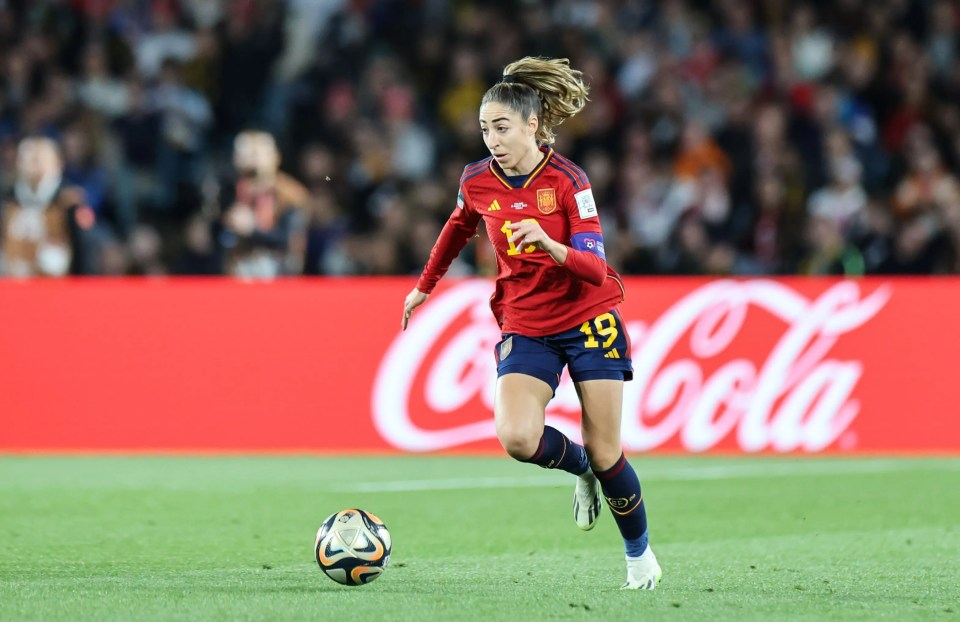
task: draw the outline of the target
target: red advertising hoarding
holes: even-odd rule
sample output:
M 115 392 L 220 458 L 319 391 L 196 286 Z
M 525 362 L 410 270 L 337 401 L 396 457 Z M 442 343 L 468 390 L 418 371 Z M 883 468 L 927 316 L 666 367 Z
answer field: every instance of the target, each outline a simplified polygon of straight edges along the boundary
M 0 451 L 245 451 L 272 452 L 499 451 L 491 419 L 495 370 L 492 351 L 500 336 L 487 306 L 493 284 L 481 279 L 447 280 L 415 315 L 406 333 L 399 330 L 402 302 L 413 281 L 398 279 L 307 279 L 252 284 L 224 279 L 0 281 Z M 621 311 L 633 344 L 634 380 L 625 385 L 623 444 L 628 451 L 705 452 L 960 453 L 960 385 L 952 368 L 960 336 L 960 280 L 949 278 L 838 280 L 634 279 L 627 279 L 628 298 Z M 574 386 L 565 375 L 547 413 L 549 423 L 577 437 L 578 410 Z

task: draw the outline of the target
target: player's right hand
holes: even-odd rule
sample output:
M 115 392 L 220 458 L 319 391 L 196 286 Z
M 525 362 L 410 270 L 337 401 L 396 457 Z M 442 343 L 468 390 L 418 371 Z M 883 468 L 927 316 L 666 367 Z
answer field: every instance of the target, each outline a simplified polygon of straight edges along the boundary
M 427 301 L 428 295 L 415 288 L 405 297 L 402 321 L 402 330 L 406 329 L 410 317 L 415 308 Z

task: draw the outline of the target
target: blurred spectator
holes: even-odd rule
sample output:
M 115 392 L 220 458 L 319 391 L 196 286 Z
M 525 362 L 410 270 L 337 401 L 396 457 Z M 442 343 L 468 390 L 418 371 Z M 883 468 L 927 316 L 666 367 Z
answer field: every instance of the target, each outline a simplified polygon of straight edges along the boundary
M 863 256 L 865 272 L 875 274 L 885 274 L 894 271 L 893 256 L 893 241 L 894 222 L 890 211 L 877 202 L 871 202 L 866 207 L 858 221 L 854 223 L 851 233 L 851 239 Z
M 910 216 L 895 233 L 892 272 L 899 274 L 942 274 L 955 268 L 956 249 L 938 217 L 931 213 Z
M 102 217 L 107 196 L 107 175 L 98 160 L 93 136 L 87 126 L 79 121 L 65 128 L 62 140 L 63 162 L 63 179 L 66 184 L 81 188 L 86 205 L 92 208 L 98 219 Z
M 414 99 L 413 93 L 406 86 L 391 86 L 382 93 L 381 105 L 387 139 L 390 143 L 392 151 L 391 166 L 393 174 L 400 179 L 423 179 L 434 171 L 434 140 L 430 133 L 415 120 Z
M 188 219 L 184 233 L 183 251 L 176 265 L 176 272 L 185 275 L 217 275 L 222 273 L 221 262 L 210 224 L 203 215 L 197 214 Z
M 185 85 L 199 93 L 212 105 L 218 102 L 220 94 L 218 77 L 221 61 L 221 52 L 215 32 L 211 30 L 202 30 L 197 32 L 195 37 L 196 53 L 189 59 L 183 63 L 182 74 Z
M 629 99 L 635 99 L 645 92 L 657 73 L 657 51 L 655 47 L 655 40 L 650 32 L 638 31 L 629 34 L 623 44 L 622 59 L 616 81 L 622 95 Z
M 309 194 L 309 203 L 307 207 L 307 243 L 304 270 L 304 274 L 345 274 L 349 272 L 349 267 L 344 265 L 342 252 L 338 252 L 348 229 L 348 221 L 337 201 L 332 181 L 334 177 L 340 177 L 334 167 L 336 158 L 332 152 L 317 144 L 312 144 L 304 150 L 301 160 L 301 172 Z
M 894 213 L 898 218 L 906 219 L 924 212 L 936 212 L 948 207 L 960 204 L 960 184 L 955 176 L 946 170 L 935 147 L 931 141 L 930 134 L 927 128 L 921 126 L 916 128 L 911 134 L 907 144 L 906 154 L 909 170 L 897 186 L 893 203 Z
M 958 55 L 957 44 L 958 21 L 959 17 L 957 4 L 949 0 L 936 0 L 930 8 L 928 17 L 930 31 L 927 48 L 934 71 L 938 78 L 948 78 L 956 64 Z
M 828 215 L 814 214 L 809 221 L 807 233 L 808 237 L 809 249 L 800 266 L 800 273 L 810 275 L 828 275 L 861 276 L 865 273 L 865 266 L 861 252 L 844 238 L 841 225 L 836 219 Z
M 190 31 L 182 27 L 177 12 L 176 3 L 172 0 L 158 0 L 151 3 L 150 29 L 138 35 L 135 42 L 135 51 L 138 74 L 143 78 L 149 80 L 157 78 L 164 64 L 169 61 L 175 61 L 180 65 L 192 58 L 196 52 L 196 39 Z
M 755 80 L 762 81 L 766 79 L 768 72 L 768 46 L 764 32 L 758 27 L 754 13 L 755 9 L 750 3 L 735 1 L 718 2 L 723 13 L 723 19 L 716 31 L 716 46 L 721 52 L 737 58 L 750 72 Z
M 84 273 L 85 258 L 85 234 L 94 224 L 94 212 L 84 204 L 82 190 L 64 184 L 62 159 L 54 142 L 47 138 L 25 138 L 18 147 L 16 165 L 17 174 L 12 195 L 4 200 L 0 222 L 2 234 L 2 257 L 0 273 L 16 277 L 43 276 L 59 276 Z
M 126 85 L 120 80 L 110 75 L 107 63 L 106 51 L 101 44 L 91 44 L 85 49 L 82 62 L 82 73 L 78 85 L 78 99 L 84 106 L 109 120 L 118 117 L 127 111 L 129 104 L 129 94 Z
M 729 157 L 721 150 L 708 134 L 706 128 L 697 119 L 691 119 L 684 128 L 680 153 L 675 163 L 674 171 L 677 177 L 683 179 L 695 179 L 699 177 L 706 171 L 712 171 L 726 184 L 731 171 L 731 165 Z
M 173 210 L 175 201 L 179 199 L 182 185 L 193 186 L 199 185 L 202 173 L 202 154 L 206 146 L 207 132 L 213 119 L 210 104 L 200 93 L 184 84 L 180 64 L 172 60 L 164 60 L 158 83 L 152 93 L 152 105 L 159 114 L 160 130 L 157 160 L 159 179 L 157 208 Z
M 127 274 L 161 276 L 167 272 L 162 260 L 163 244 L 159 233 L 152 227 L 145 225 L 138 225 L 130 234 L 128 249 L 128 259 Z
M 283 48 L 283 3 L 278 0 L 233 0 L 222 24 L 222 36 L 220 48 L 219 102 L 217 118 L 220 131 L 229 137 L 245 127 L 260 122 L 258 108 L 264 104 L 264 93 L 273 65 Z
M 812 217 L 834 220 L 841 231 L 845 231 L 851 223 L 865 207 L 868 197 L 860 184 L 861 167 L 858 161 L 849 155 L 834 157 L 829 164 L 830 183 L 823 188 L 816 190 L 809 198 L 808 209 Z
M 303 271 L 306 247 L 304 210 L 308 202 L 308 193 L 304 186 L 287 174 L 279 170 L 280 156 L 273 137 L 265 132 L 245 131 L 237 136 L 234 147 L 235 185 L 227 187 L 222 205 L 224 209 L 219 239 L 224 251 L 224 267 L 227 274 L 250 278 L 269 278 L 289 274 L 298 274 Z M 200 232 L 194 232 L 190 250 L 201 258 L 207 250 L 207 241 L 200 239 Z
M 482 69 L 482 61 L 478 52 L 463 44 L 452 51 L 450 74 L 442 91 L 438 112 L 442 123 L 460 139 L 463 144 L 471 144 L 470 136 L 477 133 L 478 122 L 476 112 L 477 104 L 490 84 L 485 79 Z
M 834 40 L 830 33 L 818 21 L 812 5 L 808 4 L 800 4 L 792 14 L 790 29 L 791 51 L 793 59 L 793 70 L 798 79 L 803 81 L 810 80 L 818 80 L 826 76 L 833 66 L 834 58 Z
M 740 257 L 740 272 L 752 274 L 781 274 L 795 271 L 802 243 L 804 216 L 800 209 L 790 205 L 784 183 L 775 175 L 767 174 L 757 180 L 753 198 L 755 209 L 754 220 L 745 237 L 746 256 Z
M 160 193 L 156 168 L 158 146 L 160 139 L 161 116 L 150 102 L 143 86 L 134 79 L 126 84 L 128 99 L 128 107 L 112 126 L 118 138 L 120 159 L 118 167 L 113 172 L 113 191 L 117 204 L 116 218 L 117 224 L 123 235 L 127 235 L 141 218 L 141 214 L 156 206 Z

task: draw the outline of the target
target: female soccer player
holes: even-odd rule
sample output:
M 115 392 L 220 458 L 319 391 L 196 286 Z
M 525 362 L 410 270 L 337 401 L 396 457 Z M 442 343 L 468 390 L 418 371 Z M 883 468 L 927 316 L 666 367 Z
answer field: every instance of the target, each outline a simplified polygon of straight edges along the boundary
M 573 517 L 582 530 L 592 529 L 600 511 L 600 486 L 623 538 L 626 547 L 627 589 L 655 589 L 663 574 L 648 543 L 646 514 L 638 477 L 623 455 L 620 440 L 623 382 L 632 378 L 629 339 L 617 308 L 625 293 L 620 276 L 606 265 L 601 228 L 589 181 L 581 168 L 553 150 L 554 128 L 583 109 L 589 95 L 580 71 L 571 68 L 567 59 L 544 59 L 527 57 L 506 66 L 502 80 L 485 92 L 478 117 L 489 157 L 464 167 L 456 206 L 439 236 L 417 284 L 405 299 L 401 326 L 405 329 L 412 312 L 425 301 L 483 219 L 496 252 L 498 271 L 491 307 L 503 334 L 496 351 L 498 375 L 494 409 L 497 436 L 507 453 L 517 460 L 577 475 Z M 582 447 L 545 423 L 545 408 L 557 388 L 563 366 L 567 366 L 582 406 Z

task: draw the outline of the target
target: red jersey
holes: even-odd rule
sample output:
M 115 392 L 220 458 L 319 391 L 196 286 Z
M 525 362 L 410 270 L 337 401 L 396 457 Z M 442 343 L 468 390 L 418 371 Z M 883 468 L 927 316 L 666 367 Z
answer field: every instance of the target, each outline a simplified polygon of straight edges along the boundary
M 498 270 L 491 308 L 503 332 L 535 336 L 544 336 L 563 332 L 614 308 L 624 299 L 624 289 L 619 275 L 606 265 L 600 221 L 587 176 L 579 167 L 548 147 L 542 147 L 545 157 L 526 178 L 509 178 L 492 157 L 468 165 L 462 174 L 457 204 L 433 249 L 417 285 L 418 290 L 429 294 L 455 258 L 474 234 L 482 218 L 496 254 Z M 568 246 L 567 260 L 561 266 L 544 250 L 531 246 L 520 248 L 510 242 L 508 224 L 535 219 L 549 237 Z

